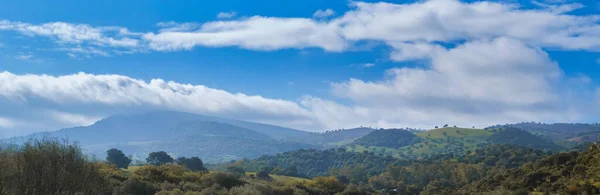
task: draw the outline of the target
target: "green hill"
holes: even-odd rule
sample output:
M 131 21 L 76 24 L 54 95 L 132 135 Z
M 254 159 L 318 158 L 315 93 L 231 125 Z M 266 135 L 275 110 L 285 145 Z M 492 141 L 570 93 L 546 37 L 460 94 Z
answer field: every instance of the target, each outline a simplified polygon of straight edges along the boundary
M 369 146 L 374 146 L 392 148 L 398 148 L 409 145 L 413 144 L 420 141 L 420 138 L 414 134 L 406 130 L 396 129 L 390 129 L 388 130 L 377 130 L 370 133 L 354 141 L 352 144 L 356 145 Z
M 525 131 L 512 128 L 510 130 L 504 129 L 482 129 L 449 127 L 417 132 L 413 134 L 408 131 L 393 131 L 389 130 L 379 131 L 375 131 L 365 137 L 357 139 L 354 143 L 346 148 L 351 151 L 358 152 L 372 152 L 376 154 L 390 156 L 402 159 L 416 159 L 429 158 L 433 156 L 446 154 L 463 155 L 491 144 L 509 144 L 519 146 L 529 147 L 534 149 L 553 150 L 561 149 L 561 147 L 543 137 L 537 136 Z

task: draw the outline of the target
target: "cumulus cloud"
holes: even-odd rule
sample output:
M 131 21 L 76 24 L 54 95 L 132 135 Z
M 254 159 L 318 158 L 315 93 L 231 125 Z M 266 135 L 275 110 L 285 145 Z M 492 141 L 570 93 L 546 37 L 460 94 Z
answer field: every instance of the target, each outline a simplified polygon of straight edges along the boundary
M 346 109 L 346 114 L 355 113 L 355 119 L 345 119 L 351 121 L 368 121 L 373 125 L 395 124 L 432 125 L 432 119 L 468 126 L 522 121 L 527 119 L 545 121 L 563 121 L 568 117 L 560 113 L 567 108 L 562 107 L 561 99 L 555 92 L 554 83 L 561 79 L 562 73 L 556 63 L 552 61 L 546 53 L 538 48 L 529 46 L 518 40 L 507 38 L 500 38 L 489 41 L 473 41 L 451 49 L 438 51 L 430 56 L 430 66 L 422 68 L 397 68 L 389 70 L 387 79 L 379 81 L 366 81 L 355 79 L 340 83 L 333 83 L 333 91 L 335 95 L 352 100 L 356 104 L 349 107 L 327 103 L 335 109 Z M 311 108 L 322 107 L 323 101 L 313 101 Z
M 221 12 L 217 14 L 217 18 L 222 19 L 227 19 L 235 17 L 237 14 L 237 12 L 233 12 L 234 11 L 230 12 Z

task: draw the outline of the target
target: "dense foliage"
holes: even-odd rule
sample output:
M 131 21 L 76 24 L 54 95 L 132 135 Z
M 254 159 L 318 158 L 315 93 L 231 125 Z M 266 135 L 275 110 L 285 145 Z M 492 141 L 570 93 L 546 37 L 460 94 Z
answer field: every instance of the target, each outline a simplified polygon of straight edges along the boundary
M 584 152 L 569 152 L 553 155 L 538 161 L 528 163 L 518 168 L 504 171 L 498 171 L 482 180 L 467 188 L 470 192 L 479 191 L 521 191 L 528 192 L 535 191 L 547 193 L 580 194 L 596 194 L 600 193 L 600 145 L 589 145 L 589 150 Z
M 498 132 L 487 138 L 488 142 L 499 144 L 508 144 L 527 147 L 531 148 L 552 150 L 556 150 L 561 149 L 561 147 L 548 140 L 542 138 L 520 129 L 511 127 L 506 127 L 502 129 L 494 129 Z
M 76 145 L 71 145 L 63 141 L 46 139 L 40 141 L 32 140 L 21 146 L 8 148 L 0 146 L 0 194 L 98 194 L 103 194 L 110 191 L 107 181 L 104 178 L 97 170 L 100 164 L 93 163 L 89 163 Z
M 588 150 L 579 152 L 565 152 L 552 155 L 546 151 L 508 145 L 494 145 L 468 152 L 463 155 L 440 155 L 417 161 L 405 161 L 368 152 L 360 153 L 346 151 L 342 149 L 314 150 L 300 150 L 272 156 L 266 156 L 253 160 L 245 160 L 229 163 L 224 171 L 205 171 L 200 158 L 180 158 L 174 163 L 167 163 L 159 166 L 149 165 L 138 166 L 120 169 L 113 165 L 103 162 L 92 162 L 84 156 L 77 145 L 53 140 L 31 141 L 21 146 L 6 146 L 0 148 L 0 194 L 113 194 L 117 195 L 138 194 L 178 195 L 197 194 L 274 194 L 304 195 L 397 194 L 528 194 L 534 192 L 549 194 L 600 194 L 600 145 L 592 144 L 588 145 Z M 313 180 L 290 177 L 285 177 L 280 175 L 291 175 L 304 176 Z
M 127 168 L 131 162 L 133 160 L 132 159 L 126 156 L 122 151 L 115 148 L 108 150 L 107 153 L 106 161 L 109 163 L 113 164 L 118 168 Z
M 358 153 L 354 152 L 347 152 L 345 149 L 340 148 L 336 149 L 319 150 L 311 149 L 306 149 L 283 153 L 272 156 L 263 156 L 254 160 L 238 161 L 233 164 L 240 166 L 249 171 L 257 171 L 265 168 L 270 170 L 279 169 L 296 169 L 298 174 L 289 176 L 295 176 L 311 178 L 319 176 L 324 176 L 331 175 L 331 171 L 339 171 L 346 170 L 360 172 L 356 174 L 362 174 L 360 181 L 366 181 L 368 177 L 379 174 L 385 171 L 386 167 L 391 164 L 402 164 L 407 162 L 396 159 L 390 156 L 383 156 L 375 154 L 371 152 Z
M 258 177 L 219 172 L 193 172 L 183 166 L 173 163 L 158 166 L 150 165 L 139 166 L 134 169 L 119 169 L 113 165 L 100 162 L 89 162 L 81 152 L 79 146 L 54 140 L 46 140 L 38 141 L 32 140 L 19 147 L 0 147 L 0 194 L 61 194 L 148 195 L 154 194 L 163 195 L 230 195 L 257 195 L 261 194 L 274 195 L 306 195 L 310 194 L 321 195 L 344 194 L 370 194 L 376 192 L 367 186 L 346 185 L 334 177 L 322 177 L 311 180 L 299 180 L 282 181 L 268 175 L 262 177 Z
M 415 134 L 410 132 L 406 130 L 398 129 L 390 129 L 388 130 L 380 130 L 374 131 L 365 136 L 360 138 L 352 143 L 355 144 L 365 146 L 375 146 L 393 148 L 398 148 L 410 145 L 419 142 L 420 138 L 415 135 Z
M 151 152 L 146 159 L 146 161 L 148 164 L 155 165 L 163 165 L 169 163 L 173 163 L 174 161 L 174 159 L 164 151 L 160 151 L 156 152 Z

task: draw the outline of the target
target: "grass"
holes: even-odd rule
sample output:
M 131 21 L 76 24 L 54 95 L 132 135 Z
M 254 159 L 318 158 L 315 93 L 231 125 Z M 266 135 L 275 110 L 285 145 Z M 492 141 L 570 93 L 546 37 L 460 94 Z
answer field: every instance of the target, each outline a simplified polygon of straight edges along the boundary
M 430 138 L 437 139 L 449 137 L 483 137 L 492 135 L 493 133 L 482 129 L 460 128 L 450 127 L 446 127 L 448 128 L 441 128 L 428 131 L 421 132 L 416 134 L 418 136 L 424 138 Z M 446 133 L 446 135 L 443 134 Z
M 269 175 L 273 180 L 277 182 L 284 183 L 297 182 L 310 181 L 310 179 L 296 177 L 277 175 L 269 174 Z M 246 172 L 247 177 L 248 176 L 252 174 L 252 175 L 256 175 L 256 173 L 254 172 Z

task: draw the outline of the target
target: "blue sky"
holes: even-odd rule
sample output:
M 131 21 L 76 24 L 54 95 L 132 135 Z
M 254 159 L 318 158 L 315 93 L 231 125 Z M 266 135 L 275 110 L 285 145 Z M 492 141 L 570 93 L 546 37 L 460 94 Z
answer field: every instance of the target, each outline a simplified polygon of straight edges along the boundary
M 351 127 L 360 125 L 384 127 L 412 127 L 425 128 L 440 123 L 481 126 L 520 121 L 568 122 L 596 122 L 599 96 L 598 83 L 600 76 L 600 26 L 598 22 L 598 4 L 593 1 L 471 1 L 445 0 L 415 1 L 281 1 L 264 0 L 248 2 L 240 1 L 79 1 L 71 0 L 47 1 L 21 0 L 3 2 L 0 8 L 0 73 L 0 123 L 0 130 L 9 135 L 87 124 L 112 114 L 147 109 L 168 109 L 268 123 L 313 131 Z M 154 78 L 168 84 L 151 83 Z

